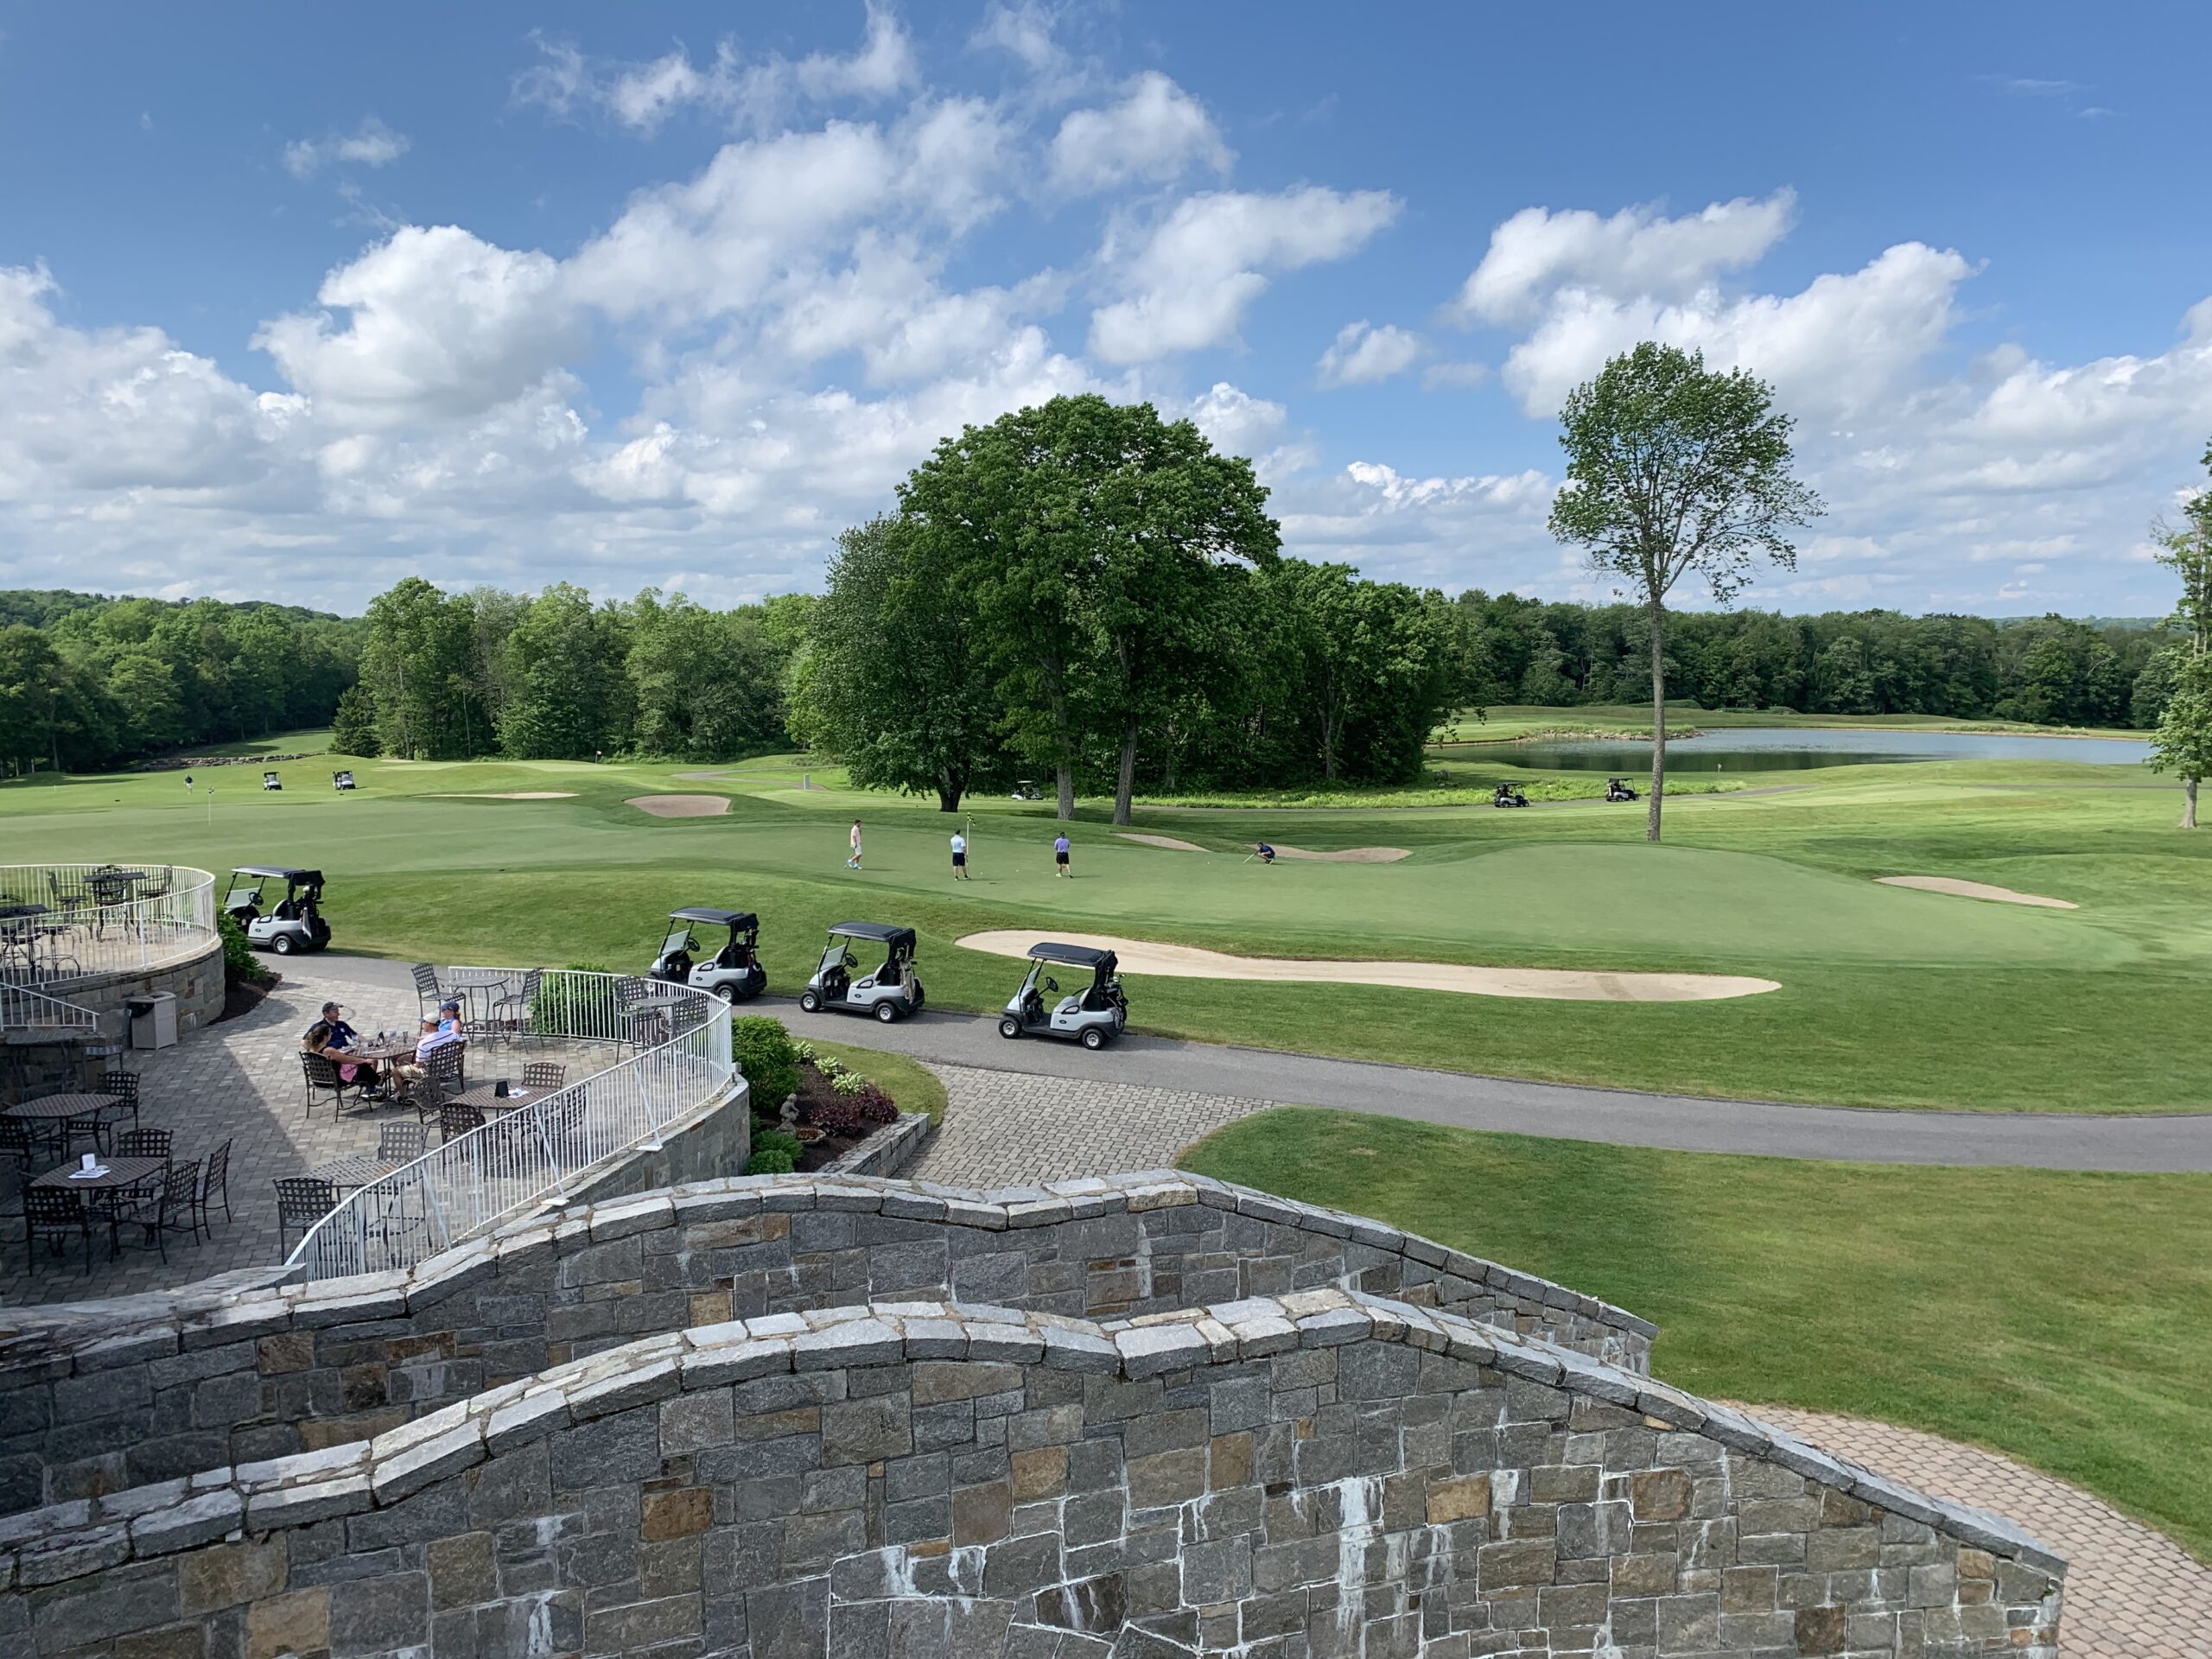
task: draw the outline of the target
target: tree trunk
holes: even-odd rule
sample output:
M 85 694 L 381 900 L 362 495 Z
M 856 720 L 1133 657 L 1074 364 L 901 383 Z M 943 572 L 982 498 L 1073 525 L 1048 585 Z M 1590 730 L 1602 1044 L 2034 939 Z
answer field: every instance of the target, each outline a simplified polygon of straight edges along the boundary
M 2181 828 L 2193 830 L 2197 827 L 2196 810 L 2199 779 L 2190 776 L 2183 780 L 2184 804 L 2180 823 Z
M 1653 711 L 1653 753 L 1648 807 L 1647 841 L 1656 843 L 1662 838 L 1662 815 L 1665 765 L 1666 722 L 1663 652 L 1663 609 L 1656 603 L 1650 607 L 1650 639 Z
M 955 782 L 942 771 L 937 790 L 942 812 L 950 813 L 957 811 L 963 792 L 963 785 Z
M 1125 826 L 1130 823 L 1135 767 L 1137 750 L 1138 722 L 1134 713 L 1125 715 L 1116 799 L 1112 819 L 1113 824 Z

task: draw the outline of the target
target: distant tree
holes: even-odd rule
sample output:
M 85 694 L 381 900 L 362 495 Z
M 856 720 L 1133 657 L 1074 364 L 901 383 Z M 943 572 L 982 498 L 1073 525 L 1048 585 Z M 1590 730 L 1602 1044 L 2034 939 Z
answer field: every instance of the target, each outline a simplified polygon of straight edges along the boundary
M 517 758 L 582 758 L 609 747 L 620 747 L 627 728 L 628 685 L 623 667 L 627 642 L 621 620 L 614 612 L 594 607 L 588 592 L 572 584 L 555 582 L 533 600 L 506 639 L 511 696 L 498 721 L 500 748 Z
M 2153 530 L 2162 550 L 2157 557 L 2179 578 L 2183 592 L 2170 624 L 2185 637 L 2171 671 L 2171 689 L 2151 741 L 2152 767 L 2178 774 L 2185 793 L 2181 828 L 2196 829 L 2198 787 L 2202 779 L 2212 771 L 2212 487 L 2199 492 L 2189 504 L 2178 524 L 2161 522 Z M 2212 446 L 2208 446 L 2203 462 L 2212 471 Z
M 331 752 L 349 756 L 374 757 L 379 751 L 373 700 L 366 688 L 357 683 L 340 693 L 332 722 Z
M 1749 582 L 1751 555 L 1761 551 L 1783 568 L 1794 568 L 1795 550 L 1785 532 L 1821 513 L 1818 495 L 1791 476 L 1790 417 L 1774 410 L 1771 389 L 1747 372 L 1707 372 L 1701 354 L 1648 341 L 1608 362 L 1596 377 L 1571 392 L 1560 416 L 1567 477 L 1550 511 L 1550 529 L 1560 541 L 1582 544 L 1594 569 L 1616 579 L 1648 616 L 1654 746 L 1646 836 L 1661 839 L 1665 760 L 1665 600 L 1678 579 L 1690 571 L 1702 575 L 1715 601 L 1726 603 Z

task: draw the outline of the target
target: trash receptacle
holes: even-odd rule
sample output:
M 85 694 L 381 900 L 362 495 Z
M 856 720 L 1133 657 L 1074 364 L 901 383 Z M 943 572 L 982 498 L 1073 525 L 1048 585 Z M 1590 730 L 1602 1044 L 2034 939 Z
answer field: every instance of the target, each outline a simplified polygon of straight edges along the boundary
M 176 996 L 170 992 L 156 992 L 127 1000 L 130 1027 L 131 1046 L 134 1050 L 155 1050 L 174 1046 L 177 1042 Z

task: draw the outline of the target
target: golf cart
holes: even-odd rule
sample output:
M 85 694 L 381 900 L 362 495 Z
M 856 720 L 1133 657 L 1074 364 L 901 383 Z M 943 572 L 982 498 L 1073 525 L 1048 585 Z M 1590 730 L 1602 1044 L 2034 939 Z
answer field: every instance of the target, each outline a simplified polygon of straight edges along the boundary
M 335 771 L 332 775 L 334 791 L 341 792 L 356 791 L 356 785 L 352 770 Z
M 672 925 L 649 973 L 652 979 L 709 990 L 733 1002 L 755 997 L 766 985 L 766 973 L 757 957 L 758 917 L 752 913 L 702 906 L 686 906 L 669 912 Z M 703 956 L 690 924 L 728 929 L 728 940 L 717 951 Z
M 1618 778 L 1608 778 L 1605 798 L 1607 802 L 1634 802 L 1638 798 L 1637 791 L 1624 779 Z
M 1512 782 L 1502 782 L 1495 786 L 1492 804 L 1494 808 L 1517 808 L 1529 806 L 1529 801 L 1519 786 Z
M 1078 1041 L 1087 1049 L 1096 1050 L 1127 1027 L 1127 1001 L 1117 976 L 1117 958 L 1113 951 L 1062 943 L 1041 942 L 1029 948 L 1030 967 L 1018 992 L 1006 1004 L 998 1025 L 1001 1036 L 1011 1039 L 1028 1033 Z M 1057 981 L 1044 971 L 1049 963 L 1090 969 L 1092 982 L 1078 992 L 1063 995 Z M 1047 995 L 1057 1000 L 1048 1006 Z
M 916 936 L 912 929 L 862 922 L 843 922 L 828 929 L 829 942 L 817 970 L 799 996 L 800 1007 L 808 1014 L 825 1009 L 872 1015 L 885 1024 L 922 1010 L 925 996 L 915 962 Z M 860 964 L 847 941 L 859 941 L 872 957 L 878 946 L 883 950 L 882 964 L 863 976 L 854 976 Z
M 332 930 L 319 909 L 324 879 L 320 871 L 279 867 L 238 867 L 233 872 L 222 909 L 239 924 L 251 944 L 285 955 L 325 949 L 330 941 Z M 283 884 L 283 896 L 272 909 L 264 910 L 264 887 L 271 881 Z
M 281 791 L 283 787 L 280 774 L 275 771 L 264 771 L 261 787 L 265 791 Z
M 1044 798 L 1039 787 L 1034 780 L 1024 779 L 1016 782 L 1010 798 L 1020 801 L 1037 801 Z

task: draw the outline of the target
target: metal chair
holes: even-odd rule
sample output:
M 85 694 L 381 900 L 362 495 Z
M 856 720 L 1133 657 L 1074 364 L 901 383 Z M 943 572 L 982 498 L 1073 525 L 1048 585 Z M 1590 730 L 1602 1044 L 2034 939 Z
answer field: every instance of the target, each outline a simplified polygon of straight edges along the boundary
M 429 963 L 413 964 L 412 974 L 418 997 L 418 1010 L 424 1018 L 431 1014 L 444 999 L 445 994 L 435 968 Z
M 544 970 L 539 967 L 526 970 L 519 988 L 508 991 L 493 1001 L 489 1010 L 489 1024 L 494 1030 L 517 1039 L 531 1031 L 531 1012 L 538 999 Z
M 346 1081 L 334 1063 L 325 1056 L 303 1052 L 302 1056 L 306 1092 L 307 1115 L 310 1119 L 316 1090 L 325 1090 L 334 1095 L 334 1114 L 342 1113 L 344 1096 L 346 1089 L 358 1087 Z
M 280 1254 L 286 1254 L 286 1234 L 296 1226 L 303 1234 L 336 1207 L 338 1200 L 335 1186 L 329 1181 L 318 1177 L 302 1176 L 276 1179 L 280 1234 Z
M 77 1193 L 54 1188 L 31 1185 L 23 1190 L 28 1266 L 35 1270 L 37 1260 L 36 1243 L 42 1236 L 54 1240 L 56 1255 L 66 1259 L 66 1237 L 73 1232 L 84 1244 L 86 1273 L 88 1276 L 92 1267 L 91 1216 Z
M 427 1135 L 425 1126 L 419 1122 L 386 1122 L 381 1127 L 377 1155 L 379 1160 L 404 1165 L 414 1161 L 423 1156 L 426 1149 Z
M 444 1095 L 457 1094 L 465 1087 L 465 1045 L 448 1042 L 432 1049 L 423 1062 L 429 1083 Z
M 439 1118 L 442 1145 L 484 1127 L 486 1121 L 481 1112 L 474 1107 L 461 1103 L 448 1101 L 440 1109 Z
M 130 1198 L 118 1204 L 111 1216 L 111 1225 L 136 1224 L 143 1230 L 142 1243 L 154 1244 L 166 1263 L 166 1238 L 172 1232 L 181 1231 L 196 1241 L 199 1236 L 198 1197 L 200 1160 L 169 1164 L 160 1175 L 131 1189 Z
M 565 1085 L 565 1065 L 549 1061 L 531 1061 L 524 1064 L 522 1069 L 522 1084 L 524 1088 L 534 1091 L 559 1090 Z
M 149 1157 L 169 1160 L 171 1157 L 174 1131 L 165 1128 L 133 1128 L 113 1136 L 112 1154 L 118 1157 Z
M 117 1096 L 124 1103 L 111 1114 L 118 1119 L 127 1117 L 131 1128 L 136 1128 L 138 1123 L 140 1103 L 140 1078 L 137 1074 L 126 1071 L 116 1070 L 103 1073 L 96 1092 Z
M 197 1221 L 211 1238 L 213 1231 L 212 1210 L 219 1192 L 227 1224 L 232 1219 L 227 1189 L 227 1166 L 233 1141 L 227 1140 L 206 1160 L 203 1175 L 196 1193 L 194 1205 Z
M 28 1176 L 38 1154 L 30 1125 L 18 1119 L 0 1117 L 0 1162 L 12 1163 L 20 1176 Z

